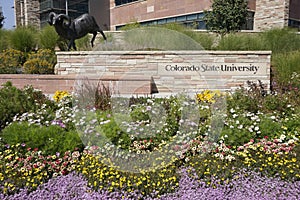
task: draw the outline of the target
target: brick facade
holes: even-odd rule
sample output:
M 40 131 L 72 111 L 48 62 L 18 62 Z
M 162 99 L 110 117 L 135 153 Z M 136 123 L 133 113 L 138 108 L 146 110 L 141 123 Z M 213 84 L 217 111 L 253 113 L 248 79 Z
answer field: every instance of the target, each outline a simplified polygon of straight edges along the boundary
M 211 5 L 211 0 L 202 0 L 201 3 L 197 0 L 165 0 L 161 1 L 151 0 L 141 1 L 131 3 L 127 5 L 115 6 L 111 8 L 111 22 L 112 26 L 120 25 L 125 24 L 129 22 L 142 21 L 146 21 L 152 19 L 156 19 L 169 17 L 176 16 L 193 13 L 197 13 L 201 11 L 209 9 Z M 110 0 L 113 2 L 115 0 Z
M 142 22 L 156 19 L 160 19 L 180 16 L 190 14 L 197 13 L 201 13 L 205 10 L 209 10 L 211 8 L 212 0 L 201 0 L 203 1 L 195 0 L 159 0 L 161 1 L 155 0 L 142 0 L 135 2 L 119 6 L 115 6 L 114 0 L 110 0 L 112 6 L 111 9 L 111 30 L 115 30 L 117 26 L 123 25 L 132 22 Z M 255 9 L 255 0 L 249 0 L 248 3 L 249 10 L 254 11 Z
M 209 10 L 211 6 L 212 1 L 210 0 L 141 0 L 118 6 L 115 5 L 115 0 L 103 0 L 99 1 L 95 0 L 89 0 L 89 10 L 90 14 L 94 15 L 99 25 L 105 30 L 116 30 L 116 26 L 121 26 L 133 22 L 144 22 L 181 16 L 196 13 L 201 13 L 205 10 Z M 289 19 L 295 22 L 300 24 L 300 13 L 299 15 L 300 4 L 298 0 L 248 0 L 248 6 L 249 10 L 255 12 L 254 17 L 254 30 L 257 31 L 264 30 L 277 27 L 281 28 L 288 25 Z M 17 26 L 26 25 L 32 25 L 40 27 L 41 23 L 40 18 L 40 0 L 15 0 L 15 8 L 16 22 Z

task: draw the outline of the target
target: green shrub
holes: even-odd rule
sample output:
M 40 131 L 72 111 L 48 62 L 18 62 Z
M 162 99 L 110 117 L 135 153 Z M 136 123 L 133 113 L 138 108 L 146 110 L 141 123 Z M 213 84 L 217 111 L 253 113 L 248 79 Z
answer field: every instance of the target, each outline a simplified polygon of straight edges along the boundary
M 101 144 L 97 144 L 98 146 L 102 146 L 108 141 L 124 149 L 128 149 L 132 146 L 134 141 L 136 141 L 152 139 L 156 146 L 163 141 L 169 141 L 177 132 L 179 128 L 179 123 L 181 112 L 179 108 L 180 104 L 176 98 L 173 97 L 169 99 L 153 99 L 139 98 L 135 99 L 131 98 L 129 101 L 130 106 L 128 107 L 128 99 L 114 99 L 112 111 L 106 111 L 98 110 L 97 115 L 97 122 L 102 125 L 93 128 L 97 131 L 96 135 L 100 133 L 97 140 L 98 142 L 102 138 Z M 94 124 L 86 125 L 86 130 L 85 128 L 83 137 L 89 138 L 89 141 L 92 141 L 94 136 L 90 133 L 86 134 Z M 86 119 L 87 124 L 94 119 Z M 135 128 L 140 127 L 140 130 Z M 149 101 L 145 103 L 146 99 Z
M 87 35 L 77 40 L 76 41 L 76 46 L 78 50 L 83 51 L 91 50 L 92 49 L 90 41 L 91 41 L 91 39 L 89 35 Z
M 24 55 L 21 51 L 13 49 L 7 49 L 0 53 L 0 74 L 11 74 L 20 73 L 21 71 L 21 67 L 25 60 Z
M 245 89 L 242 89 L 238 90 L 227 100 L 228 108 L 236 108 L 242 111 L 248 112 L 252 112 L 256 113 L 259 109 L 259 99 L 254 96 L 248 96 Z
M 141 26 L 141 24 L 137 22 L 134 22 L 127 24 L 120 29 L 123 31 L 127 31 L 133 29 L 142 27 Z
M 43 95 L 41 91 L 34 90 L 32 87 L 27 87 L 21 90 L 13 86 L 11 82 L 6 82 L 8 83 L 3 84 L 1 89 L 0 90 L 0 111 L 1 109 L 0 116 L 0 130 L 13 121 L 13 117 L 17 114 L 21 114 L 26 112 L 29 111 L 34 111 L 44 103 L 49 104 L 51 103 L 49 99 L 44 95 Z
M 206 50 L 210 50 L 214 44 L 215 39 L 215 35 L 207 32 L 199 32 L 187 27 L 177 23 L 170 23 L 162 25 L 162 27 L 176 31 L 184 34 L 188 36 L 197 42 Z
M 264 98 L 262 104 L 262 108 L 267 111 L 270 112 L 274 111 L 285 112 L 287 111 L 287 106 L 289 103 L 287 98 L 285 98 L 285 96 L 281 94 L 277 94 L 279 95 L 268 95 L 265 97 Z
M 54 28 L 55 27 L 49 26 L 45 26 L 41 31 L 39 35 L 39 40 L 41 47 L 47 49 L 54 50 L 58 42 L 59 37 Z
M 54 52 L 48 49 L 41 49 L 37 51 L 39 52 L 34 52 L 30 53 L 28 58 L 26 62 L 24 64 L 23 69 L 24 73 L 33 74 L 53 74 L 54 72 L 54 67 L 56 63 L 56 56 Z
M 264 44 L 264 42 L 258 34 L 248 34 L 234 33 L 230 33 L 221 38 L 221 39 L 218 44 L 217 47 L 218 50 L 239 50 L 243 51 L 250 50 L 268 50 L 267 48 Z
M 48 127 L 44 126 L 30 125 L 27 123 L 18 123 L 14 122 L 8 126 L 2 131 L 1 136 L 5 143 L 12 145 L 17 144 L 25 143 L 27 147 L 33 148 L 37 148 L 43 152 L 47 155 L 53 155 L 57 152 L 63 153 L 69 150 L 73 150 L 78 147 L 82 151 L 84 147 L 76 131 L 65 131 L 62 127 L 55 125 L 48 126 Z
M 4 30 L 0 29 L 0 51 L 2 51 L 6 49 L 8 49 L 9 45 L 8 40 L 9 35 L 11 31 Z
M 36 35 L 36 31 L 34 28 L 28 27 L 21 27 L 16 29 L 12 32 L 10 36 L 10 40 L 9 40 L 12 47 L 13 48 L 23 52 L 29 52 L 36 48 L 37 42 Z
M 212 50 L 215 43 L 216 38 L 215 35 L 208 33 L 202 32 L 198 32 L 192 31 L 194 32 L 190 32 L 186 33 L 187 35 L 191 37 L 196 41 L 200 43 L 202 47 L 206 50 Z
M 287 29 L 274 29 L 267 31 L 264 32 L 260 34 L 261 39 L 264 41 L 265 48 L 272 51 L 273 54 L 290 52 L 291 51 L 295 51 L 300 50 L 300 35 L 295 32 L 294 30 L 285 28 Z
M 283 54 L 274 55 L 272 61 L 272 63 L 274 67 L 274 79 L 279 82 L 277 83 L 280 85 L 285 86 L 300 87 L 300 51 L 293 51 L 295 52 L 281 53 Z
M 124 43 L 127 49 L 126 50 L 130 49 L 135 50 L 203 50 L 203 47 L 196 41 L 188 35 L 183 32 L 179 29 L 172 29 L 168 27 L 166 28 L 163 26 L 152 26 L 148 27 L 144 27 L 129 30 L 124 33 Z

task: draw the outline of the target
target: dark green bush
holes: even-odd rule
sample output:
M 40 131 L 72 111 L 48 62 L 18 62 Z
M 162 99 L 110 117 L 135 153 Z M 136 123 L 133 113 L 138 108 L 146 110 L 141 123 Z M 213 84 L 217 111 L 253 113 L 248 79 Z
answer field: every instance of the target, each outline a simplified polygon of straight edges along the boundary
M 41 47 L 47 49 L 54 50 L 58 42 L 59 37 L 54 28 L 54 27 L 47 25 L 49 26 L 44 27 L 41 31 L 39 35 L 39 40 Z
M 10 34 L 10 44 L 12 47 L 13 48 L 23 52 L 29 52 L 35 49 L 37 45 L 36 29 L 29 27 L 22 27 L 18 28 Z
M 8 41 L 9 35 L 11 31 L 4 30 L 0 29 L 0 51 L 2 51 L 6 49 L 8 49 L 9 45 Z
M 27 124 L 29 123 L 20 123 L 14 122 L 8 126 L 2 131 L 1 136 L 4 142 L 11 145 L 25 143 L 29 147 L 33 149 L 37 148 L 42 151 L 47 155 L 53 155 L 57 152 L 63 153 L 69 150 L 73 150 L 78 147 L 81 152 L 84 147 L 79 136 L 76 131 L 66 131 L 61 127 L 56 125 L 52 125 L 48 127 L 44 126 L 32 125 Z
M 11 82 L 8 82 L 4 84 L 0 90 L 0 120 L 1 118 L 0 125 L 0 130 L 2 129 L 11 122 L 12 122 L 13 118 L 16 114 L 21 114 L 29 111 L 33 111 L 35 110 L 43 104 L 45 103 L 47 104 L 51 104 L 51 101 L 44 95 L 43 95 L 41 91 L 34 90 L 32 87 L 27 87 L 21 90 L 13 86 Z

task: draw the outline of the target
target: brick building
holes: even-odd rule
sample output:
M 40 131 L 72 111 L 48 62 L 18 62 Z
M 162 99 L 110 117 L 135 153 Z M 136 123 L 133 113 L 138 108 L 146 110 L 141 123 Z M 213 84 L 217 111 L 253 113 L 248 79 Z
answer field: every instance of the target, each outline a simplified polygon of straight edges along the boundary
M 15 4 L 14 9 L 15 7 L 16 25 L 19 26 L 24 26 L 31 25 L 35 26 L 39 28 L 44 26 L 47 22 L 48 16 L 50 12 L 62 13 L 66 13 L 74 18 L 84 13 L 89 12 L 88 5 L 88 0 L 14 0 Z M 68 8 L 66 11 L 66 7 Z
M 69 3 L 68 7 L 69 15 L 74 17 L 87 11 L 94 16 L 100 26 L 106 30 L 116 30 L 129 23 L 134 22 L 138 22 L 143 25 L 154 24 L 162 24 L 172 22 L 176 22 L 188 25 L 192 25 L 198 29 L 205 29 L 205 24 L 203 20 L 203 11 L 211 9 L 211 0 L 15 0 L 16 21 L 17 26 L 22 25 L 35 24 L 40 27 L 45 23 L 50 11 L 55 11 L 60 13 L 64 13 L 66 9 L 66 2 Z M 287 26 L 300 27 L 300 4 L 299 0 L 248 0 L 249 13 L 247 23 L 243 28 L 244 29 L 259 31 L 277 27 L 281 28 Z
M 110 24 L 111 30 L 115 30 L 130 22 L 139 22 L 142 24 L 160 24 L 170 22 L 177 22 L 185 24 L 196 24 L 198 29 L 205 29 L 205 25 L 203 21 L 203 10 L 210 10 L 212 0 L 131 0 L 104 0 L 110 2 Z M 257 30 L 255 31 L 270 29 L 270 28 L 290 26 L 299 27 L 300 23 L 300 4 L 299 0 L 248 0 L 249 15 L 247 24 L 243 29 Z M 91 5 L 96 10 L 97 4 L 95 0 L 91 1 Z M 99 4 L 98 10 L 102 9 Z
M 40 7 L 39 6 L 39 0 L 15 0 L 14 3 L 16 26 L 25 26 L 30 25 L 39 26 L 40 21 L 39 16 Z

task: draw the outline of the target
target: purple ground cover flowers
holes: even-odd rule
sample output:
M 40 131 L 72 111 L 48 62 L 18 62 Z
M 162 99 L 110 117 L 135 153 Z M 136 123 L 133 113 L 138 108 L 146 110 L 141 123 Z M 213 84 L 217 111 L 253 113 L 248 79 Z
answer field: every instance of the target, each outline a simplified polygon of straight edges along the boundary
M 61 176 L 52 179 L 48 182 L 39 186 L 34 192 L 29 192 L 25 189 L 23 189 L 18 193 L 13 195 L 7 196 L 0 194 L 0 198 L 4 200 L 42 200 L 47 199 L 56 200 L 83 200 L 106 199 L 130 199 L 134 200 L 139 199 L 173 200 L 180 199 L 184 200 L 201 199 L 206 200 L 219 199 L 268 200 L 278 199 L 279 200 L 296 200 L 300 199 L 300 181 L 290 182 L 283 181 L 278 178 L 267 177 L 257 172 L 245 170 L 235 174 L 232 180 L 227 183 L 215 177 L 209 185 L 205 181 L 198 178 L 193 169 L 189 168 L 183 168 L 180 173 L 181 177 L 179 187 L 175 193 L 169 194 L 154 198 L 149 197 L 144 197 L 137 192 L 130 193 L 122 191 L 109 192 L 105 190 L 94 191 L 88 184 L 87 180 L 81 175 L 73 172 L 65 176 Z
M 161 199 L 167 200 L 182 199 L 193 199 L 210 200 L 214 199 L 255 200 L 271 200 L 278 199 L 285 200 L 289 199 L 290 200 L 294 199 L 295 200 L 300 198 L 300 181 L 292 182 L 288 182 L 281 180 L 278 178 L 269 178 L 259 173 L 252 171 L 248 171 L 246 170 L 235 174 L 234 179 L 227 184 L 220 184 L 220 180 L 215 177 L 208 188 L 207 184 L 204 180 L 199 180 L 196 174 L 193 174 L 193 178 L 189 176 L 186 169 L 182 169 L 182 177 L 180 181 L 179 188 L 174 194 L 170 194 L 162 196 Z

